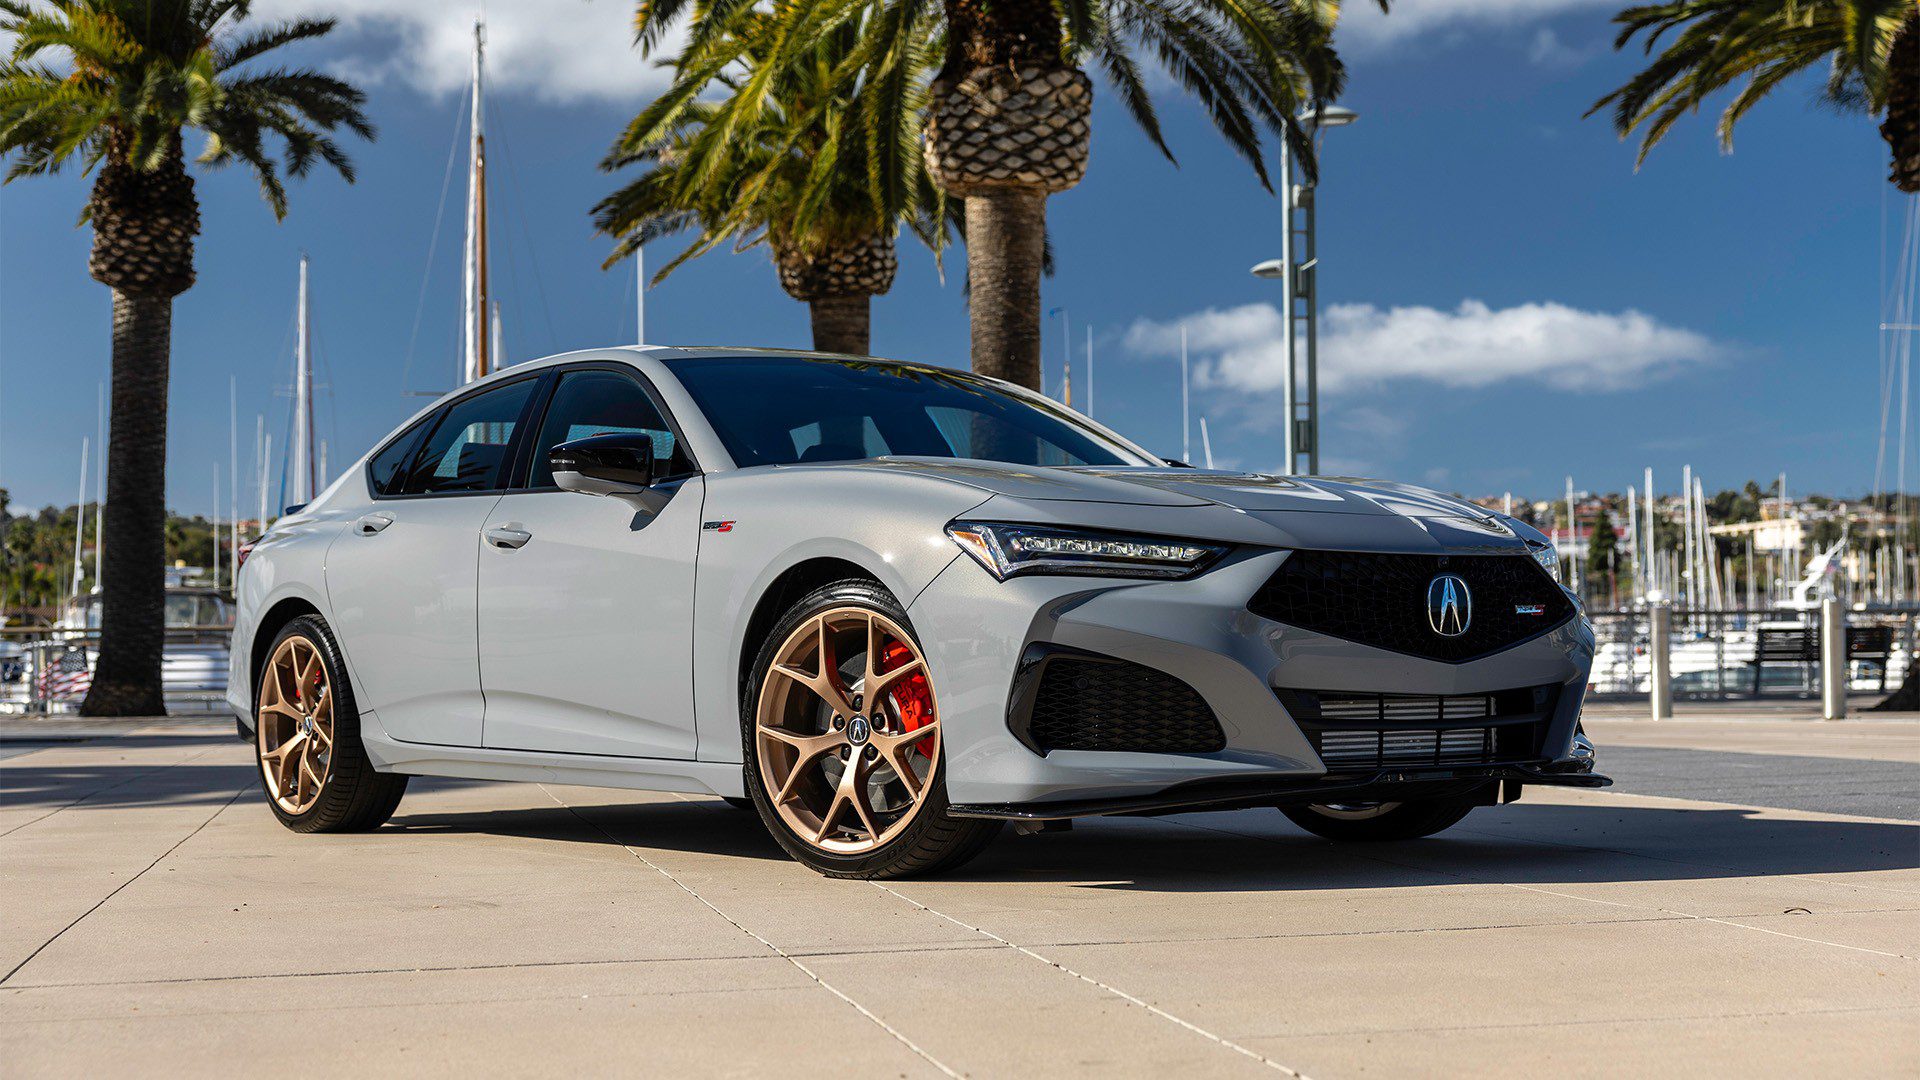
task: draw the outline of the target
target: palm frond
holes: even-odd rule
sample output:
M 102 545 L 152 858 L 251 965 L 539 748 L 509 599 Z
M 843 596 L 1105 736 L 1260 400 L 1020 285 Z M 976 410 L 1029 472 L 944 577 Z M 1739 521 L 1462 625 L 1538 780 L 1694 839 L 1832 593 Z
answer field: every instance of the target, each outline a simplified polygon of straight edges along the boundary
M 249 0 L 0 0 L 0 31 L 14 36 L 13 58 L 0 63 L 0 154 L 10 158 L 8 178 L 52 172 L 78 156 L 89 170 L 111 152 L 114 163 L 140 172 L 170 167 L 184 131 L 199 130 L 208 138 L 198 161 L 211 168 L 237 162 L 252 169 L 274 214 L 285 215 L 287 203 L 283 176 L 303 176 L 320 163 L 353 180 L 352 162 L 332 136 L 340 130 L 371 140 L 375 130 L 364 114 L 365 95 L 343 80 L 308 70 L 239 70 L 245 65 L 290 44 L 321 38 L 336 26 L 332 19 L 302 19 L 256 27 L 247 25 Z M 56 65 L 35 62 L 43 53 L 61 62 Z
M 1624 9 L 1616 17 L 1615 49 L 1625 49 L 1637 40 L 1650 61 L 1628 81 L 1595 102 L 1586 115 L 1610 110 L 1614 127 L 1623 138 L 1640 135 L 1639 164 L 1682 118 L 1724 92 L 1734 95 L 1715 126 L 1722 147 L 1731 148 L 1734 126 L 1756 105 L 1793 76 L 1824 63 L 1830 65 L 1823 99 L 1835 108 L 1877 113 L 1885 107 L 1888 86 L 1887 61 L 1895 33 L 1908 20 L 1917 17 L 1913 0 L 1674 0 Z

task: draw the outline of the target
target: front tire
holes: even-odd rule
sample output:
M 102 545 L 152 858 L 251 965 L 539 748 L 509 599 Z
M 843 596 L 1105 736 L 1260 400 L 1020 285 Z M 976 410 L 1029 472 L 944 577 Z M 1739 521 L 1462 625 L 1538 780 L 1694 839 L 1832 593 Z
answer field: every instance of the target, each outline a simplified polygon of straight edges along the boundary
M 1478 804 L 1471 796 L 1394 802 L 1292 806 L 1281 807 L 1282 812 L 1296 825 L 1319 836 L 1336 841 L 1375 842 L 1417 839 L 1441 832 L 1462 820 Z
M 904 611 L 888 592 L 872 581 L 840 580 L 813 592 L 787 610 L 760 651 L 742 699 L 742 719 L 747 791 L 776 841 L 797 861 L 829 877 L 871 879 L 926 874 L 953 868 L 977 855 L 999 830 L 999 822 L 950 818 L 941 765 L 944 757 L 937 702 L 925 660 Z
M 257 679 L 254 743 L 264 790 L 273 813 L 288 829 L 301 833 L 366 831 L 377 828 L 392 816 L 407 786 L 408 776 L 376 772 L 362 742 L 359 717 L 340 651 L 324 621 L 312 615 L 292 620 L 275 639 Z

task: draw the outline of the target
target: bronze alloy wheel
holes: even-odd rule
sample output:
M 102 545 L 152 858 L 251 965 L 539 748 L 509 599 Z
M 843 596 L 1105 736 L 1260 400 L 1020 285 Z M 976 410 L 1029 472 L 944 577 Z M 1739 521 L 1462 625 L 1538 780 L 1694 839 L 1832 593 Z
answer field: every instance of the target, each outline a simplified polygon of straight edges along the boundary
M 905 831 L 926 804 L 940 759 L 940 720 L 924 657 L 908 633 L 894 619 L 863 607 L 839 606 L 813 614 L 792 631 L 775 653 L 761 685 L 755 719 L 756 758 L 768 801 L 793 834 L 819 850 L 839 855 L 860 855 L 875 850 Z
M 268 790 L 279 808 L 289 815 L 305 814 L 318 800 L 332 772 L 335 739 L 334 698 L 327 665 L 313 642 L 302 636 L 290 636 L 281 641 L 264 670 L 260 687 L 256 729 L 261 767 Z

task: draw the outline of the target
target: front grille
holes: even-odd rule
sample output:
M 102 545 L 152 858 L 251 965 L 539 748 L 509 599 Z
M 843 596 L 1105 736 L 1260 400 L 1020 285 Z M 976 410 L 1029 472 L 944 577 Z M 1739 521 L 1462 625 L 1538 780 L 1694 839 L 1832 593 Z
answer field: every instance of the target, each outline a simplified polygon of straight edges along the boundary
M 1488 764 L 1494 761 L 1494 727 L 1476 727 L 1447 730 L 1372 730 L 1360 729 L 1322 732 L 1316 743 L 1316 750 L 1329 771 L 1368 768 Z
M 1430 766 L 1456 766 L 1519 762 L 1537 760 L 1556 697 L 1556 687 L 1541 686 L 1469 695 L 1399 695 L 1281 689 L 1277 693 L 1330 772 Z
M 1056 655 L 1046 658 L 1026 731 L 1031 744 L 1043 752 L 1051 750 L 1123 751 L 1169 753 L 1213 753 L 1225 748 L 1225 736 L 1212 710 L 1191 686 L 1165 673 L 1128 661 Z
M 1248 603 L 1249 610 L 1262 618 L 1388 650 L 1456 664 L 1488 655 L 1549 632 L 1571 618 L 1575 609 L 1564 592 L 1529 555 L 1437 555 L 1358 553 L 1303 550 L 1293 551 Z M 1442 573 L 1457 575 L 1468 585 L 1471 616 L 1466 632 L 1450 638 L 1436 632 L 1428 620 L 1428 586 Z

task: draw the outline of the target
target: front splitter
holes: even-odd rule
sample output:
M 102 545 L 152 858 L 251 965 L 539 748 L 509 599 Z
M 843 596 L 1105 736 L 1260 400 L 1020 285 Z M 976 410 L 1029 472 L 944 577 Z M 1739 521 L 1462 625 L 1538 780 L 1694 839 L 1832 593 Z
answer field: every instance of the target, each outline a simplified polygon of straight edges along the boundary
M 1052 820 L 1077 817 L 1158 814 L 1336 802 L 1403 801 L 1461 794 L 1492 782 L 1592 788 L 1610 787 L 1612 779 L 1593 773 L 1555 773 L 1524 765 L 1459 768 L 1386 770 L 1366 775 L 1250 781 L 1204 781 L 1180 785 L 1148 795 L 1098 799 L 998 804 L 952 804 L 947 809 L 948 816 L 1011 820 Z

